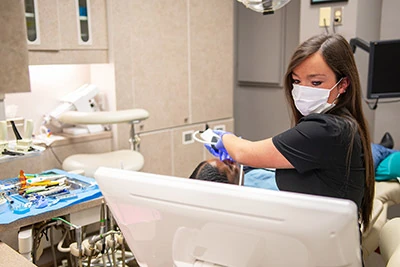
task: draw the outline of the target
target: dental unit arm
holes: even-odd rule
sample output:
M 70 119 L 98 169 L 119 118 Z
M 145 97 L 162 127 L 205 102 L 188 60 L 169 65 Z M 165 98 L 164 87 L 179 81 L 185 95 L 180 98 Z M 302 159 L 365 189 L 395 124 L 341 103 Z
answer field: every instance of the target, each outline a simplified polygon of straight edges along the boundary
M 95 85 L 91 84 L 84 84 L 84 85 L 64 96 L 61 100 L 62 103 L 53 110 L 47 115 L 45 117 L 45 121 L 53 123 L 56 127 L 61 127 L 63 123 L 59 118 L 66 112 L 70 111 L 89 112 L 93 112 L 93 98 L 99 93 L 99 89 Z M 84 125 L 90 133 L 99 132 L 103 131 L 103 127 L 100 125 Z

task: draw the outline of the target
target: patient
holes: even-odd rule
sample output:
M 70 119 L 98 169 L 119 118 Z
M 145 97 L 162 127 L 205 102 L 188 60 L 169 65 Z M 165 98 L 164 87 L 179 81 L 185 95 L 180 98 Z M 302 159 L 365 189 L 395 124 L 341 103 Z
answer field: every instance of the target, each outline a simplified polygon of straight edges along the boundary
M 399 152 L 398 150 L 394 150 L 393 148 L 394 146 L 394 142 L 393 138 L 390 133 L 386 132 L 382 138 L 379 144 L 372 144 L 372 154 L 374 165 L 375 172 L 380 162 L 381 162 L 387 157 L 391 154 L 395 152 Z
M 216 182 L 229 183 L 239 185 L 239 176 L 240 174 L 239 165 L 233 161 L 227 160 L 222 161 L 216 158 L 202 161 L 188 178 Z M 275 190 L 279 190 L 276 183 L 275 176 L 275 171 L 270 169 L 256 168 L 245 166 L 243 167 L 244 180 L 243 186 Z
M 197 166 L 189 178 L 209 181 L 225 183 L 238 184 L 239 182 L 239 168 L 237 164 L 229 160 L 222 161 L 216 158 L 213 158 L 202 162 Z

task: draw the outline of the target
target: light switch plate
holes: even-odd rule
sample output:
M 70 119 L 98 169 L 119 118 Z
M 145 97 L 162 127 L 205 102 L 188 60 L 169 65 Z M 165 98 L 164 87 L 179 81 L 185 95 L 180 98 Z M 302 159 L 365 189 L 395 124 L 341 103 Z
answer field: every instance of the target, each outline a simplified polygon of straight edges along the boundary
M 321 27 L 330 26 L 331 16 L 331 7 L 322 7 L 324 8 L 320 8 L 319 25 Z

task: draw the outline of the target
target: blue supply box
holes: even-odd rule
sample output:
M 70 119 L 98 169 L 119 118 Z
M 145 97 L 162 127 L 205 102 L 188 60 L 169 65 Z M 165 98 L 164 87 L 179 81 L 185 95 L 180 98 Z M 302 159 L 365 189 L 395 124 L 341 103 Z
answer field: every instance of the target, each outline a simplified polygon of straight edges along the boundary
M 102 196 L 95 179 L 75 174 L 70 173 L 57 169 L 53 169 L 37 174 L 26 174 L 21 171 L 19 177 L 12 178 L 0 181 L 0 224 L 8 224 L 17 220 L 55 210 L 80 203 L 97 198 Z

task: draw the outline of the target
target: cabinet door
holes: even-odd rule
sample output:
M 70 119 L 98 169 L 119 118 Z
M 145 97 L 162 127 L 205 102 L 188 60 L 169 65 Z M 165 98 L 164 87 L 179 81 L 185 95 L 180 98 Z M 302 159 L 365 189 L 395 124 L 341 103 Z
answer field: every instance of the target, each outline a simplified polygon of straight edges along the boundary
M 23 0 L 0 0 L 0 36 L 1 40 L 0 45 L 0 98 L 1 101 L 5 93 L 29 92 L 30 88 L 28 66 L 28 53 L 26 39 L 26 30 L 24 18 L 24 9 Z
M 107 32 L 106 9 L 106 4 L 105 0 L 58 0 L 58 6 L 60 22 L 61 44 L 62 49 L 68 50 L 93 49 L 103 50 L 107 49 Z
M 200 1 L 189 1 L 190 15 L 190 60 L 191 100 L 192 122 L 200 122 L 233 117 L 234 55 L 234 2 L 229 0 L 202 0 Z
M 58 0 L 25 0 L 25 17 L 27 26 L 28 36 L 27 34 L 28 46 L 28 50 L 60 50 L 60 34 L 59 27 L 58 10 L 57 6 Z
M 240 4 L 238 8 L 238 75 L 239 85 L 246 86 L 272 87 L 276 88 L 281 86 L 284 65 L 283 61 L 284 57 L 284 51 L 285 43 L 284 36 L 285 22 L 285 8 L 279 10 L 272 15 L 259 16 L 261 15 L 253 11 Z M 252 66 L 250 69 L 248 66 Z

